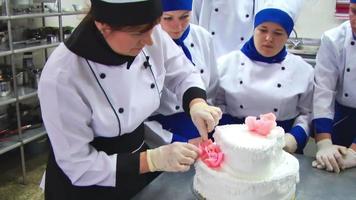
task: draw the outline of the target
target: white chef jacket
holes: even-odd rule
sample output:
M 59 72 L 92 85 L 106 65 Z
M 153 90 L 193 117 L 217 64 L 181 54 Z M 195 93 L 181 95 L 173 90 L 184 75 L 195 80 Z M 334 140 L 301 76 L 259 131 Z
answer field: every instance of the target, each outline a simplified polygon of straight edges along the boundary
M 184 40 L 184 44 L 189 50 L 191 54 L 193 63 L 194 63 L 195 67 L 199 72 L 206 88 L 208 101 L 211 102 L 211 100 L 215 95 L 218 83 L 219 78 L 216 61 L 214 54 L 213 44 L 211 35 L 205 30 L 202 27 L 192 24 L 190 26 L 190 31 L 188 35 Z M 156 113 L 166 115 L 170 115 L 179 112 L 184 112 L 184 111 L 181 105 L 182 101 L 179 101 L 176 95 L 172 92 L 166 87 L 164 87 L 162 92 L 162 96 L 160 106 Z
M 311 119 L 313 88 L 313 70 L 312 66 L 305 62 L 301 57 L 288 53 L 285 59 L 280 63 L 272 63 L 272 64 L 251 60 L 245 54 L 240 51 L 234 51 L 218 59 L 218 66 L 220 77 L 219 87 L 216 98 L 215 103 L 221 107 L 224 113 L 227 113 L 235 117 L 242 119 L 248 116 L 258 116 L 261 114 L 272 112 L 276 115 L 278 121 L 295 119 L 293 127 L 298 125 L 303 128 L 305 133 L 309 135 L 309 127 Z
M 315 75 L 315 87 L 314 98 L 313 117 L 314 119 L 323 118 L 334 119 L 334 112 L 335 100 L 342 105 L 353 108 L 356 108 L 356 92 L 355 88 L 356 80 L 356 40 L 353 36 L 350 21 L 347 21 L 337 27 L 325 32 L 322 37 L 320 47 L 316 58 Z
M 87 60 L 69 51 L 63 43 L 54 51 L 44 67 L 39 85 L 38 94 L 40 100 L 45 126 L 52 144 L 53 149 L 57 163 L 74 185 L 79 186 L 95 185 L 102 186 L 115 186 L 116 180 L 116 174 L 117 154 L 109 155 L 92 147 L 89 143 L 96 137 L 114 137 L 132 132 L 152 113 L 159 107 L 163 84 L 177 94 L 179 100 L 181 100 L 184 92 L 191 87 L 198 87 L 204 89 L 204 85 L 197 70 L 195 70 L 183 53 L 172 40 L 158 25 L 153 31 L 152 36 L 154 45 L 145 47 L 141 53 L 134 60 L 129 69 L 126 63 L 119 66 L 107 66 Z M 145 68 L 143 64 L 146 60 L 146 56 L 150 57 L 151 67 Z
M 206 88 L 207 96 L 207 100 L 211 105 L 212 100 L 215 96 L 218 84 L 219 76 L 213 47 L 212 36 L 203 28 L 194 24 L 190 24 L 190 31 L 188 35 L 183 42 L 184 44 L 189 50 L 191 54 L 193 63 L 194 63 L 195 67 L 199 72 Z M 159 109 L 152 115 L 161 114 L 166 116 L 172 114 L 184 112 L 181 103 L 182 103 L 173 92 L 166 87 L 164 87 L 162 91 L 161 103 Z M 146 128 L 146 137 L 152 138 L 152 134 L 157 134 L 161 138 L 152 139 L 155 143 L 162 144 L 166 144 L 171 142 L 173 137 L 172 133 L 166 130 L 163 130 L 161 124 L 155 122 L 145 122 Z M 159 141 L 162 139 L 164 141 Z
M 217 58 L 232 51 L 241 49 L 244 43 L 248 41 L 253 34 L 254 28 L 254 18 L 256 13 L 272 4 L 285 1 L 286 0 L 193 0 L 193 6 L 192 11 L 193 13 L 192 22 L 205 28 L 213 35 L 215 51 Z M 298 16 L 300 9 L 304 3 L 304 1 L 299 1 L 287 5 L 290 6 L 288 10 L 292 11 L 294 20 L 296 20 L 296 16 Z
M 213 35 L 216 57 L 218 58 L 223 55 L 234 50 L 239 50 L 245 42 L 249 40 L 253 33 L 254 25 L 254 16 L 258 10 L 260 10 L 267 0 L 193 0 L 192 18 L 192 22 L 205 28 Z

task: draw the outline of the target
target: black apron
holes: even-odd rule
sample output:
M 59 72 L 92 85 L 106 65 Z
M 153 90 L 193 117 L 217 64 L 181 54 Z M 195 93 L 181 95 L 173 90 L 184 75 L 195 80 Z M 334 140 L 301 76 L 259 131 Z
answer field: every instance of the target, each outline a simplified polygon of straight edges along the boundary
M 74 186 L 69 179 L 57 164 L 55 160 L 55 156 L 51 147 L 46 171 L 45 186 L 45 200 L 96 200 L 100 199 L 105 200 L 116 200 L 129 199 L 132 197 L 157 176 L 160 173 L 151 173 L 139 174 L 139 156 L 140 152 L 144 151 L 148 148 L 144 141 L 144 129 L 142 123 L 136 130 L 129 134 L 112 138 L 96 137 L 90 144 L 98 150 L 96 151 L 103 151 L 109 155 L 118 153 L 117 160 L 120 161 L 117 165 L 117 176 L 116 187 L 92 186 Z

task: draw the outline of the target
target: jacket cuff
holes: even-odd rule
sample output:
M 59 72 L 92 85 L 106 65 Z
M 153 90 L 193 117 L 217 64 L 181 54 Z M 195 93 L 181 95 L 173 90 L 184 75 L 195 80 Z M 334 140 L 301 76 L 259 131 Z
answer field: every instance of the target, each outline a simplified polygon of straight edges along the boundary
M 183 107 L 184 111 L 188 114 L 190 113 L 189 105 L 192 100 L 196 98 L 201 98 L 205 100 L 206 100 L 207 96 L 206 95 L 206 91 L 200 88 L 196 87 L 191 87 L 184 93 L 183 98 Z
M 297 150 L 298 152 L 303 150 L 307 142 L 308 137 L 307 136 L 306 132 L 305 131 L 301 126 L 297 125 L 298 126 L 293 127 L 290 132 L 290 134 L 292 134 L 296 140 L 297 142 Z
M 323 133 L 332 133 L 332 119 L 326 118 L 317 118 L 319 119 L 315 119 L 312 121 L 315 131 L 316 134 Z
M 353 141 L 354 144 L 356 144 L 356 136 Z

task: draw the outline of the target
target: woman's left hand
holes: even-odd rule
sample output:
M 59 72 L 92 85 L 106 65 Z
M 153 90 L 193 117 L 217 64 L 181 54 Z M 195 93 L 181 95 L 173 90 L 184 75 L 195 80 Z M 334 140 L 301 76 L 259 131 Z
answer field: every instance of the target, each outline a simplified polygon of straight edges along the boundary
M 203 100 L 196 100 L 198 101 L 193 100 L 190 107 L 190 113 L 192 120 L 194 124 L 197 128 L 199 132 L 199 133 L 203 140 L 207 140 L 208 138 L 208 133 L 214 130 L 215 127 L 218 123 L 222 116 L 222 112 L 219 107 L 210 106 Z

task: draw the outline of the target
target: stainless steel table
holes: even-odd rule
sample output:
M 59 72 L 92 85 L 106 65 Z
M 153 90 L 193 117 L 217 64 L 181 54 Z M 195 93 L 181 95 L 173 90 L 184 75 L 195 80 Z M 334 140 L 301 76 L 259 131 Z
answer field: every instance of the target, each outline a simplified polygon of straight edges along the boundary
M 356 168 L 351 169 L 344 171 L 339 174 L 332 173 L 312 168 L 311 165 L 313 158 L 301 155 L 296 155 L 297 158 L 300 164 L 300 181 L 297 185 L 296 199 L 299 200 L 356 200 Z M 193 179 L 195 172 L 193 168 L 189 171 L 184 173 L 171 173 L 165 172 L 160 175 L 132 199 L 137 200 L 146 200 L 150 199 L 159 200 L 194 200 L 196 199 L 193 193 L 192 188 Z

